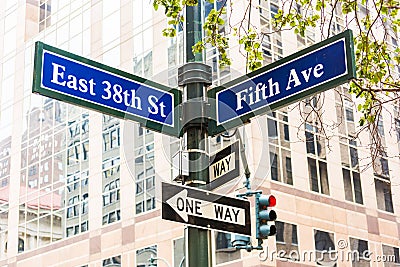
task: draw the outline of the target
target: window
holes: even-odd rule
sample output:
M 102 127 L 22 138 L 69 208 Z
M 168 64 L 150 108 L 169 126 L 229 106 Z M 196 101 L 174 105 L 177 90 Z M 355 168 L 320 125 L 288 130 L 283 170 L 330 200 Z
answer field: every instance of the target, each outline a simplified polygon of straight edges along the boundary
M 144 182 L 143 180 L 141 181 L 136 182 L 136 195 L 138 195 L 142 193 L 143 193 L 144 189 L 144 188 L 143 186 Z
M 298 248 L 297 226 L 293 224 L 277 221 L 276 220 L 275 224 L 277 231 L 276 237 L 276 241 L 277 251 L 285 251 L 284 258 L 290 259 L 293 260 L 299 260 L 298 255 L 299 257 Z
M 73 236 L 74 232 L 74 228 L 72 227 L 67 227 L 66 231 L 66 235 L 67 237 L 72 236 Z
M 119 138 L 120 132 L 120 120 L 111 116 L 103 115 L 103 121 L 102 125 L 103 133 L 102 173 L 102 182 L 103 190 L 102 194 L 103 200 L 103 224 L 109 224 L 120 220 L 120 148 L 120 142 Z
M 308 155 L 307 159 L 309 172 L 310 188 L 312 191 L 324 194 L 329 195 L 329 186 L 327 170 L 327 165 L 325 151 L 325 145 L 318 133 L 318 127 L 314 126 L 309 123 L 305 123 L 306 150 Z
M 297 47 L 300 48 L 304 48 L 304 46 L 307 46 L 313 44 L 315 40 L 315 34 L 314 29 L 310 28 L 311 29 L 306 29 L 306 30 L 303 38 L 301 35 L 297 34 Z M 308 8 L 304 9 L 300 4 L 296 3 L 296 4 L 294 7 L 298 13 L 302 14 L 306 17 L 308 17 L 312 14 Z
M 219 232 L 218 234 L 217 232 L 216 245 L 216 249 L 219 250 L 228 248 L 232 248 L 231 239 L 231 235 L 227 233 L 225 233 Z
M 106 151 L 120 147 L 120 128 L 117 124 L 117 126 L 114 127 L 114 125 L 111 129 L 107 129 L 107 131 L 103 133 L 103 150 Z
M 384 262 L 384 266 L 387 267 L 399 266 L 400 264 L 399 248 L 386 245 L 382 245 L 382 248 L 383 254 L 386 258 L 386 261 Z
M 104 267 L 115 267 L 122 266 L 121 263 L 121 256 L 119 255 L 120 256 L 116 256 L 106 259 L 103 260 L 102 265 Z
M 118 128 L 111 131 L 110 132 L 111 144 L 111 148 L 119 147 L 120 145 L 120 129 L 118 126 Z
M 147 198 L 146 205 L 146 209 L 149 210 L 155 209 L 156 205 L 155 204 L 155 198 L 153 197 L 148 199 Z
M 342 166 L 342 171 L 344 186 L 345 196 L 345 200 L 363 204 L 363 199 L 362 192 L 360 175 L 359 170 L 359 164 L 357 148 L 357 141 L 343 137 L 340 137 L 340 146 Z
M 152 51 L 147 51 L 142 54 L 137 56 L 133 59 L 134 67 L 134 73 L 141 76 L 146 77 L 150 77 L 153 75 L 152 70 Z
M 390 181 L 384 180 L 377 178 L 375 178 L 375 186 L 377 203 L 378 209 L 393 213 L 394 212 L 393 207 L 392 196 L 391 189 L 391 185 Z
M 324 231 L 318 230 L 314 230 L 314 237 L 315 247 L 316 253 L 317 265 L 332 266 L 336 266 L 336 261 L 331 260 L 335 259 L 336 253 L 333 233 L 329 233 Z
M 39 5 L 39 31 L 41 31 L 50 26 L 51 24 L 51 0 L 40 0 Z
M 363 204 L 363 198 L 362 194 L 361 183 L 360 174 L 357 172 L 353 172 L 347 169 L 342 169 L 344 185 L 345 193 L 345 200 L 355 202 L 359 204 Z
M 293 185 L 293 180 L 292 167 L 291 158 L 286 156 L 285 158 L 286 174 L 286 179 L 287 177 L 286 183 L 289 184 Z
M 80 129 L 79 124 L 74 121 L 70 121 L 68 122 L 69 126 L 68 128 L 69 132 L 69 136 L 71 139 L 76 137 L 79 136 L 80 133 Z
M 278 132 L 277 125 L 277 121 L 269 118 L 267 119 L 268 131 L 268 137 L 271 138 L 278 138 Z
M 86 221 L 82 223 L 81 226 L 81 232 L 89 231 L 88 230 L 88 221 Z
M 185 242 L 184 238 L 181 238 L 173 240 L 173 255 L 174 253 L 173 267 L 181 267 L 186 265 L 184 265 L 185 259 Z
M 310 154 L 321 157 L 321 158 L 325 158 L 325 156 L 324 145 L 325 145 L 318 134 L 318 128 L 308 123 L 306 123 L 305 128 L 306 146 L 306 150 L 308 154 Z
M 144 212 L 144 203 L 142 202 L 140 202 L 136 204 L 136 214 L 140 214 L 140 213 Z
M 398 143 L 399 141 L 400 143 L 400 119 L 396 119 L 395 117 L 395 129 Z
M 88 133 L 89 131 L 89 121 L 88 119 L 84 119 L 82 123 L 82 134 Z M 83 119 L 84 118 L 88 116 L 87 114 L 82 114 Z
M 120 185 L 120 181 L 119 179 L 115 179 L 117 180 L 112 181 L 104 187 L 103 194 L 103 207 L 116 202 L 119 201 L 120 190 L 119 185 Z
M 74 196 L 68 200 L 68 204 L 69 206 L 67 210 L 67 218 L 71 218 L 75 217 L 79 215 L 79 196 Z
M 24 251 L 25 245 L 24 245 L 25 243 L 23 239 L 19 238 L 18 239 L 18 253 L 22 252 Z
M 384 137 L 385 136 L 384 132 L 383 119 L 381 115 L 379 115 L 377 125 L 378 132 L 381 137 Z
M 219 264 L 235 260 L 240 259 L 240 251 L 235 249 L 232 245 L 232 239 L 231 239 L 234 235 L 228 233 L 220 232 L 215 232 L 215 234 L 214 239 L 215 237 L 216 250 L 215 255 L 216 253 L 216 263 Z
M 156 205 L 155 200 L 155 180 L 154 157 L 154 135 L 150 131 L 142 129 L 141 127 L 135 125 L 137 131 L 134 131 L 137 139 L 135 143 L 135 174 L 136 178 L 135 185 L 135 197 L 136 205 L 135 210 L 137 214 L 150 210 L 155 209 Z M 137 136 L 138 132 L 142 137 Z
M 89 141 L 85 141 L 87 142 L 82 143 L 82 160 L 84 161 L 88 160 L 89 145 Z
M 83 194 L 82 210 L 82 214 L 86 214 L 88 211 L 88 193 L 84 193 L 86 194 Z
M 370 261 L 369 254 L 368 245 L 368 241 L 358 239 L 350 237 L 350 247 L 351 251 L 357 252 L 356 254 L 352 253 L 352 266 L 356 267 L 361 266 L 359 267 L 366 266 L 370 266 L 369 261 Z
M 390 178 L 389 168 L 388 161 L 385 154 L 384 156 L 375 157 L 373 163 L 374 175 L 379 177 L 385 179 L 389 180 Z
M 113 211 L 103 216 L 103 225 L 105 224 L 109 224 L 120 220 L 120 210 L 117 210 Z
M 288 116 L 285 115 L 283 118 L 283 121 L 287 123 L 285 124 L 283 124 L 284 134 L 284 140 L 286 141 L 290 141 L 289 129 L 289 125 L 287 124 L 288 122 Z
M 261 42 L 264 59 L 263 64 L 266 65 L 271 63 L 281 58 L 283 53 L 282 41 L 282 37 L 280 33 L 276 32 L 272 34 L 263 34 Z M 271 23 L 271 19 L 276 15 L 279 8 L 279 4 L 278 1 L 271 0 L 269 1 L 260 1 L 259 9 L 261 29 L 261 33 L 269 33 L 274 32 L 273 23 Z
M 270 169 L 271 180 L 282 182 L 292 185 L 293 183 L 292 168 L 291 157 L 288 119 L 286 111 L 284 109 L 268 114 L 267 122 L 268 126 L 269 145 Z
M 155 244 L 154 246 L 150 246 L 136 251 L 136 267 L 143 267 L 150 266 L 149 263 L 149 259 L 152 258 L 157 258 L 157 247 Z
M 346 121 L 354 122 L 354 117 L 352 104 L 349 100 L 345 99 L 344 102 L 345 109 L 345 113 Z
M 146 189 L 149 190 L 154 188 L 155 186 L 155 177 L 153 176 L 146 179 Z
M 80 146 L 79 141 L 74 141 L 73 144 L 72 143 L 69 149 L 68 147 L 67 154 L 67 165 L 73 165 L 79 163 L 80 155 Z
M 271 179 L 277 181 L 278 181 L 278 162 L 277 155 L 275 153 L 271 153 L 270 151 L 270 161 L 271 175 Z
M 317 160 L 312 158 L 308 158 L 308 166 L 310 181 L 310 187 L 312 191 L 324 194 L 329 195 L 329 187 L 327 171 L 327 165 L 325 162 Z

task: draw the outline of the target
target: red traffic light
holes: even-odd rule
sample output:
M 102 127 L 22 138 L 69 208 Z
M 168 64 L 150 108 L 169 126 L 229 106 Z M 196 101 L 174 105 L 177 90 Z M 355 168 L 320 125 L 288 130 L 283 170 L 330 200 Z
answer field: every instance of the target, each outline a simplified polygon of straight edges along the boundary
M 274 207 L 276 204 L 276 198 L 272 195 L 270 195 L 268 199 L 269 206 L 268 204 L 269 207 Z
M 272 195 L 266 196 L 268 195 L 260 195 L 258 199 L 258 203 L 260 208 L 264 210 L 268 208 L 269 207 L 274 207 L 276 204 L 276 198 Z

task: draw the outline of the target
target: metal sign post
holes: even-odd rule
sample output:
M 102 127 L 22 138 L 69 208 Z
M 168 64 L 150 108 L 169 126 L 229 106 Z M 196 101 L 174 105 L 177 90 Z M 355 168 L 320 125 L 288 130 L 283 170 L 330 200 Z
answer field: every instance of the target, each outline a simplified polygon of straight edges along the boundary
M 178 71 L 178 84 L 183 87 L 183 101 L 182 106 L 183 124 L 183 133 L 189 157 L 189 175 L 184 182 L 189 186 L 200 188 L 205 187 L 209 182 L 208 166 L 209 162 L 209 158 L 206 147 L 208 136 L 208 132 L 206 110 L 208 109 L 206 99 L 207 95 L 206 90 L 206 85 L 211 84 L 212 76 L 212 72 L 211 67 L 201 63 L 202 59 L 202 54 L 193 55 L 192 48 L 195 44 L 202 39 L 202 5 L 200 0 L 197 6 L 186 6 L 185 48 L 186 50 L 186 64 L 181 67 Z M 211 242 L 211 233 L 209 230 L 192 227 L 188 227 L 186 238 L 187 245 L 186 266 L 207 267 L 211 266 L 212 261 Z

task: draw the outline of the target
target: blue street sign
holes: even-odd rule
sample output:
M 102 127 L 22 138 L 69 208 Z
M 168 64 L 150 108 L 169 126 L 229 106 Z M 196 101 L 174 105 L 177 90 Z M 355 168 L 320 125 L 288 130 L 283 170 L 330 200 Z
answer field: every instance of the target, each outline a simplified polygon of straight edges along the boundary
M 36 43 L 35 75 L 33 91 L 43 95 L 92 109 L 122 118 L 134 120 L 142 123 L 148 128 L 173 135 L 178 137 L 178 121 L 175 107 L 181 102 L 179 90 L 166 87 L 122 71 L 104 65 L 38 42 Z
M 342 84 L 355 77 L 354 57 L 351 31 L 347 31 L 292 55 L 220 87 L 214 89 L 209 91 L 209 98 L 215 98 L 216 106 L 215 123 L 211 125 L 209 133 L 213 135 L 231 128 L 241 125 L 255 115 L 263 114 L 272 109 L 276 109 L 313 94 L 333 87 Z

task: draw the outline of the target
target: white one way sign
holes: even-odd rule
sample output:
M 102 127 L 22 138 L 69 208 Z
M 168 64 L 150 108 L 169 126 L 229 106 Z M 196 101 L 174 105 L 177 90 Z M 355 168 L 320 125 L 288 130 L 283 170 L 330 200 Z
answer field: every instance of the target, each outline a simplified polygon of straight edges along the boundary
M 246 200 L 228 197 L 208 192 L 203 190 L 163 183 L 162 186 L 163 201 L 162 206 L 162 217 L 165 219 L 185 223 L 200 227 L 210 228 L 247 235 L 251 235 L 250 214 L 250 203 Z

